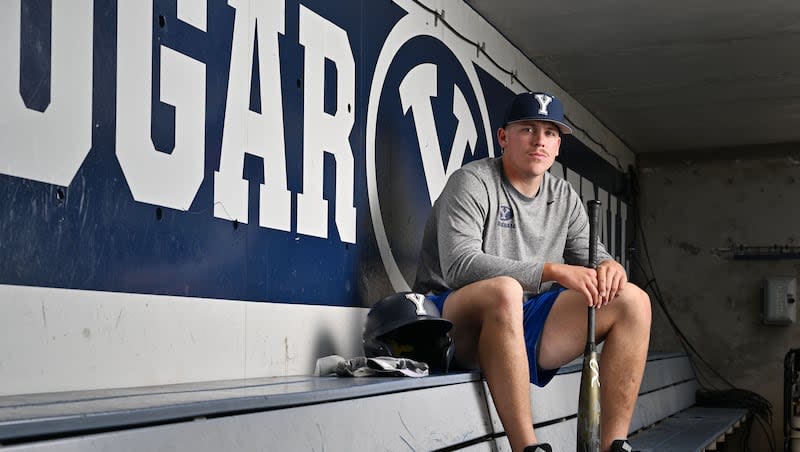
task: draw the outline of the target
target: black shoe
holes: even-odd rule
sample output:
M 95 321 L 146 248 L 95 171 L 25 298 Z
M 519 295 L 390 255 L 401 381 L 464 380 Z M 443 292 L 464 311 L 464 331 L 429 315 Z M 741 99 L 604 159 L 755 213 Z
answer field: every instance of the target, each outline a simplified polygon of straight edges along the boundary
M 635 452 L 630 444 L 627 440 L 623 439 L 613 441 L 610 448 L 610 452 Z
M 545 443 L 540 443 L 542 444 L 538 444 L 525 447 L 524 451 L 522 452 L 552 452 L 552 448 L 549 444 Z

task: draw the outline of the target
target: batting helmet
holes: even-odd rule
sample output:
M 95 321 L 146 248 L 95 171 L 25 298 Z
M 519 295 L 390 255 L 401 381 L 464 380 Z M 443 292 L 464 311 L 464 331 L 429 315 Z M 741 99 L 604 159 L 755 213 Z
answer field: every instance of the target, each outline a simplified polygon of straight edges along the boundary
M 363 337 L 364 352 L 367 357 L 388 356 L 399 358 L 407 358 L 417 361 L 425 362 L 433 372 L 447 372 L 454 353 L 454 345 L 448 333 L 452 327 L 452 322 L 442 318 L 435 304 L 420 294 L 411 292 L 400 292 L 389 296 L 376 303 L 370 310 L 367 316 Z

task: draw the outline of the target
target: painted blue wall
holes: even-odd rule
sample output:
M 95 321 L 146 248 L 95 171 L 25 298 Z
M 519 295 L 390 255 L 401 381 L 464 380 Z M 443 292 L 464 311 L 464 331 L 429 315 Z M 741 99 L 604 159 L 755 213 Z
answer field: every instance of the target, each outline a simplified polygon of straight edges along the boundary
M 154 0 L 152 16 L 152 55 L 151 138 L 155 148 L 140 151 L 172 153 L 176 139 L 176 107 L 160 101 L 161 50 L 166 47 L 202 63 L 205 68 L 205 138 L 203 179 L 187 211 L 135 200 L 129 182 L 117 156 L 117 103 L 123 87 L 118 87 L 118 2 L 95 0 L 93 8 L 91 114 L 91 148 L 68 186 L 17 176 L 14 161 L 7 161 L 0 176 L 0 283 L 7 284 L 244 300 L 365 307 L 392 290 L 376 240 L 367 180 L 374 176 L 381 210 L 379 214 L 395 261 L 406 281 L 413 281 L 417 252 L 430 203 L 418 138 L 419 125 L 426 119 L 422 108 L 404 111 L 398 87 L 412 69 L 424 63 L 435 64 L 437 95 L 430 99 L 443 165 L 447 162 L 459 122 L 454 115 L 454 91 L 459 91 L 467 101 L 477 134 L 476 144 L 467 148 L 461 163 L 501 153 L 493 138 L 490 143 L 484 131 L 489 130 L 492 138 L 513 93 L 504 83 L 475 65 L 466 68 L 478 75 L 475 86 L 455 52 L 438 38 L 423 34 L 409 37 L 392 57 L 383 82 L 375 80 L 375 69 L 389 34 L 408 13 L 390 1 L 302 1 L 286 0 L 283 33 L 278 34 L 280 68 L 253 63 L 249 109 L 259 113 L 275 102 L 281 102 L 287 187 L 292 194 L 290 231 L 259 226 L 259 185 L 264 182 L 263 159 L 247 155 L 242 172 L 249 181 L 248 222 L 215 216 L 214 174 L 220 167 L 236 10 L 223 0 L 208 0 L 205 32 L 178 19 L 176 0 Z M 300 42 L 300 8 L 305 7 L 347 34 L 355 68 L 354 123 L 348 137 L 353 159 L 353 180 L 339 180 L 335 175 L 337 160 L 329 153 L 324 159 L 323 193 L 329 208 L 316 214 L 328 217 L 327 237 L 318 237 L 297 231 L 297 193 L 304 193 L 304 108 L 306 49 Z M 20 61 L 4 61 L 3 65 L 20 65 L 19 92 L 1 92 L 0 96 L 21 96 L 28 109 L 47 112 L 52 98 L 52 6 L 50 0 L 21 0 Z M 571 136 L 564 140 L 559 161 L 623 202 L 626 198 L 624 173 Z M 337 184 L 352 190 L 356 217 L 355 244 L 342 240 L 335 219 Z M 341 68 L 329 58 L 324 64 L 324 107 L 326 114 L 336 115 Z M 374 175 L 368 175 L 367 134 L 372 86 L 380 87 L 375 116 Z M 261 94 L 258 83 L 269 70 L 280 72 L 281 99 Z M 9 159 L 8 143 L 0 141 L 0 158 Z M 261 27 L 257 45 L 272 39 Z M 481 114 L 482 98 L 488 113 L 488 125 Z M 61 151 L 56 147 L 46 151 L 56 156 Z

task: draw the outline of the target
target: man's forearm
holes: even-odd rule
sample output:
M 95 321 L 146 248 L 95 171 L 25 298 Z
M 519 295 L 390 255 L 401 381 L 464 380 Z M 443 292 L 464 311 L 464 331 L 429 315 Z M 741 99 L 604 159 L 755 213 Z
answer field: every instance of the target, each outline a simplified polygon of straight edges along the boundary
M 443 258 L 443 274 L 445 281 L 450 287 L 459 288 L 476 281 L 487 279 L 498 276 L 510 276 L 517 280 L 527 290 L 533 290 L 540 285 L 540 276 L 537 271 L 536 264 L 491 255 L 480 252 L 474 252 L 459 256 L 451 261 L 449 258 Z
M 558 282 L 559 266 L 563 266 L 565 264 L 549 263 L 544 263 L 542 272 L 542 276 L 541 281 L 546 282 L 554 281 Z

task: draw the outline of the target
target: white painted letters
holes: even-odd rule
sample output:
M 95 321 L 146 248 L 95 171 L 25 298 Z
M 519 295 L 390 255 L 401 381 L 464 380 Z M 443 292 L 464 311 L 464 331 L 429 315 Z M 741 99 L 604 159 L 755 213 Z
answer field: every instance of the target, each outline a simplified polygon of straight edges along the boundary
M 626 239 L 627 211 L 627 206 L 624 202 L 620 204 L 620 209 L 619 213 L 621 218 L 621 238 L 620 240 L 622 257 L 621 255 L 621 262 L 626 269 L 627 272 L 630 276 L 630 263 L 627 258 L 627 248 L 626 250 L 627 243 Z
M 299 233 L 326 238 L 328 229 L 327 201 L 322 197 L 324 152 L 332 154 L 336 160 L 336 191 L 335 220 L 341 241 L 356 243 L 356 210 L 354 206 L 354 161 L 349 141 L 349 136 L 354 126 L 355 96 L 355 64 L 348 37 L 345 31 L 300 4 L 300 43 L 305 46 L 303 152 L 303 192 L 297 195 L 297 229 Z M 337 101 L 335 115 L 324 112 L 324 66 L 326 58 L 334 63 L 337 71 L 336 96 Z
M 161 101 L 175 107 L 175 145 L 170 155 L 156 150 L 151 140 L 152 54 L 152 0 L 130 1 L 118 3 L 118 45 L 116 154 L 133 196 L 138 201 L 188 211 L 203 179 L 205 135 L 205 64 L 161 45 L 160 78 Z M 206 8 L 205 2 L 182 0 L 183 8 Z
M 608 193 L 603 189 L 598 186 L 597 189 L 598 195 L 596 199 L 602 204 L 599 213 L 599 239 L 606 247 L 612 257 L 613 257 L 613 253 L 611 245 L 610 233 L 608 229 L 608 213 L 609 209 L 608 198 Z
M 622 263 L 621 256 L 617 252 L 617 237 L 616 233 L 618 225 L 617 224 L 617 205 L 618 201 L 616 197 L 612 195 L 609 195 L 609 209 L 611 221 L 611 230 L 609 234 L 608 244 L 609 252 L 618 262 Z M 624 225 L 622 225 L 623 229 Z
M 68 187 L 92 146 L 92 72 L 93 1 L 89 0 L 57 1 L 52 2 L 51 55 L 51 102 L 43 113 L 26 108 L 20 94 L 21 0 L 6 0 L 0 18 L 0 60 L 5 64 L 0 73 L 0 173 Z
M 283 1 L 273 2 L 252 2 L 248 0 L 229 0 L 229 4 L 236 8 L 220 166 L 214 177 L 214 216 L 248 223 L 248 181 L 242 177 L 245 153 L 261 157 L 264 165 L 264 183 L 259 190 L 259 225 L 289 232 L 291 224 L 291 193 L 287 188 L 287 182 L 279 56 L 278 49 L 278 34 L 284 32 L 285 5 Z M 252 66 L 256 23 L 258 27 L 258 54 L 256 58 L 260 76 L 261 113 L 252 112 L 249 107 Z

